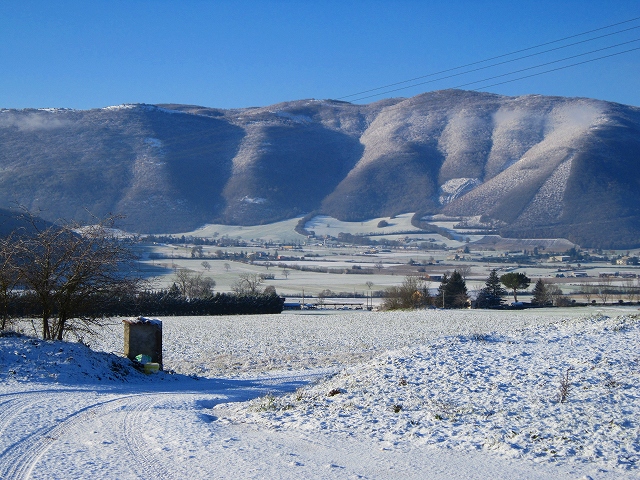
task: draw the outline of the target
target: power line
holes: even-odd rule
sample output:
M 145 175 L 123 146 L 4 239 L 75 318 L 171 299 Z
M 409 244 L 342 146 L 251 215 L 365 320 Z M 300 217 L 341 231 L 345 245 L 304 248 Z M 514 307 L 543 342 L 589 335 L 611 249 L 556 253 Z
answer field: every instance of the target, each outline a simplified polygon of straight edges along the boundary
M 624 42 L 578 54 L 552 61 L 543 63 L 506 73 L 472 82 L 467 83 L 451 88 L 459 88 L 493 79 L 515 74 L 520 72 L 534 69 L 587 55 L 639 41 L 640 39 L 635 39 L 630 41 Z M 398 88 L 379 93 L 357 98 L 352 101 L 358 101 L 373 97 L 390 93 L 427 84 L 480 70 L 509 62 L 503 62 L 492 65 L 443 77 Z
M 581 41 L 531 54 L 504 61 L 481 67 L 441 77 L 435 79 L 390 90 L 354 99 L 351 101 L 358 101 L 364 99 L 382 95 L 409 88 L 463 75 L 486 69 L 493 67 L 536 56 L 581 44 L 631 30 L 640 28 L 640 26 L 636 26 L 616 32 Z M 428 76 L 436 75 L 435 73 Z M 406 81 L 400 83 L 407 83 Z
M 640 50 L 640 47 L 635 48 L 595 58 L 556 68 L 509 80 L 489 85 L 484 86 L 473 90 L 478 91 L 495 86 L 513 82 L 519 80 L 536 76 L 580 65 L 611 57 L 627 53 L 634 51 Z
M 542 47 L 585 35 L 610 28 L 639 20 L 640 16 L 631 19 L 601 27 L 573 35 L 511 52 L 488 58 L 425 75 L 402 81 L 389 84 L 379 87 L 362 91 L 337 98 L 339 100 L 343 100 L 352 97 L 415 81 L 417 80 L 447 73 L 464 68 L 495 60 Z M 370 95 L 368 98 L 376 95 Z M 615 32 L 610 35 L 620 32 Z M 377 94 L 382 95 L 383 93 Z

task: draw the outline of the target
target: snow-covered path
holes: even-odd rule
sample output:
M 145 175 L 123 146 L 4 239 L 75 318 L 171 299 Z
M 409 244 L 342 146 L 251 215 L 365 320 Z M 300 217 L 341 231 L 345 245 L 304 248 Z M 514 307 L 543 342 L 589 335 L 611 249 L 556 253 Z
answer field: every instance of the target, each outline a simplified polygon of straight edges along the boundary
M 98 384 L 75 388 L 53 388 L 45 383 L 15 388 L 13 393 L 0 394 L 0 479 L 45 478 L 184 478 L 186 474 L 192 476 L 196 465 L 200 464 L 202 479 L 211 468 L 211 461 L 201 462 L 208 456 L 208 447 L 219 440 L 210 427 L 215 418 L 209 413 L 211 408 L 221 402 L 242 402 L 270 392 L 280 393 L 294 389 L 313 379 L 313 375 L 305 377 L 293 377 L 288 375 L 257 380 L 197 380 L 182 378 L 168 385 L 149 384 L 142 388 L 127 386 L 118 388 Z
M 221 421 L 211 413 L 211 407 L 221 402 L 238 400 L 260 393 L 261 387 L 205 381 L 201 384 L 202 391 L 172 392 L 121 392 L 78 389 L 43 389 L 0 396 L 2 438 L 0 460 L 0 479 L 96 478 L 105 479 L 259 478 L 299 479 L 372 478 L 485 478 L 489 475 L 493 478 L 579 478 L 571 469 L 488 456 L 481 452 L 468 452 L 415 446 L 410 448 L 381 448 L 379 443 L 366 438 L 345 438 L 338 436 L 263 430 L 250 425 Z M 273 392 L 278 382 L 271 381 L 262 388 Z

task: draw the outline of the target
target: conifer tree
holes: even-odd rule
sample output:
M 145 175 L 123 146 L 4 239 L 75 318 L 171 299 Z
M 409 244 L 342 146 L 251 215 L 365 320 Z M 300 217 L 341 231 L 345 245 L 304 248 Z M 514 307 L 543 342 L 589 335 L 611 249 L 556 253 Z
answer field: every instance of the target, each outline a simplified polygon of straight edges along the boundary
M 468 298 L 466 283 L 461 275 L 458 271 L 454 271 L 445 286 L 445 298 L 449 308 L 463 308 L 467 306 Z
M 508 292 L 503 288 L 497 273 L 496 269 L 492 269 L 485 283 L 485 287 L 483 287 L 478 295 L 477 304 L 479 308 L 493 308 L 501 306 L 503 302 L 502 296 L 503 298 Z
M 505 274 L 500 277 L 500 282 L 512 291 L 514 296 L 514 302 L 518 302 L 517 298 L 517 294 L 518 290 L 524 290 L 528 288 L 531 280 L 523 273 L 510 272 L 510 273 Z
M 449 277 L 444 273 L 438 292 L 438 297 L 434 299 L 434 304 L 443 308 L 463 308 L 467 305 L 468 299 L 466 284 L 460 273 L 455 270 Z
M 542 279 L 538 279 L 536 283 L 532 292 L 533 296 L 531 303 L 535 305 L 543 306 L 552 303 L 550 302 L 549 293 L 547 287 Z

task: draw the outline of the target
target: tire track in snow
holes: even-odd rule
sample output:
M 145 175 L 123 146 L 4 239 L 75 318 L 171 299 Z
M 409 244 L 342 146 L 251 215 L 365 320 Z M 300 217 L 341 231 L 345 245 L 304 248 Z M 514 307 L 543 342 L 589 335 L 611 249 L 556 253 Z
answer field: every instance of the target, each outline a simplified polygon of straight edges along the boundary
M 0 436 L 3 434 L 8 424 L 11 423 L 11 419 L 15 416 L 17 412 L 23 410 L 25 407 L 24 403 L 19 402 L 19 398 L 13 398 L 0 403 Z
M 25 398 L 28 394 L 23 393 L 0 404 L 0 439 L 7 440 L 8 436 L 4 433 L 9 430 L 9 426 L 13 423 L 15 423 L 15 419 L 18 418 L 20 413 L 30 408 L 34 405 L 38 403 L 37 400 L 25 400 Z M 4 454 L 4 441 L 0 443 L 0 459 Z
M 147 419 L 149 411 L 153 409 L 163 399 L 156 396 L 146 395 L 133 400 L 122 419 L 122 431 L 127 449 L 131 457 L 135 459 L 135 469 L 141 478 L 160 479 L 168 479 L 176 477 L 166 467 L 159 455 L 155 455 L 150 452 L 149 444 L 143 439 L 144 426 Z
M 190 405 L 195 400 L 202 397 L 203 392 L 178 393 L 162 392 L 151 395 L 139 396 L 130 404 L 126 414 L 121 417 L 121 431 L 124 438 L 124 443 L 131 457 L 135 460 L 134 469 L 141 478 L 148 478 L 154 480 L 160 478 L 164 480 L 184 478 L 185 473 L 180 471 L 171 457 L 167 457 L 164 451 L 158 451 L 158 443 L 162 438 L 154 438 L 154 443 L 147 441 L 144 432 L 148 431 L 152 410 L 161 403 L 166 411 L 161 414 L 165 415 L 177 405 Z M 224 397 L 216 395 L 216 401 L 220 401 Z
M 105 415 L 120 408 L 122 404 L 139 395 L 133 395 L 111 399 L 89 405 L 70 414 L 60 423 L 52 427 L 44 428 L 29 434 L 3 451 L 0 457 L 0 479 L 28 479 L 40 458 L 51 448 L 55 441 L 66 435 L 77 426 L 100 415 Z

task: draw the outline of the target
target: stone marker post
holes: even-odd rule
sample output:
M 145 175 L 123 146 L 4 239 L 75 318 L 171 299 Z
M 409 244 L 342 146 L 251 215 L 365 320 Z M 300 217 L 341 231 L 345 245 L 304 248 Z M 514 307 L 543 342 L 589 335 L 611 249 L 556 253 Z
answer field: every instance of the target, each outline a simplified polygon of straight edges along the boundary
M 137 355 L 147 355 L 151 357 L 151 362 L 158 363 L 162 368 L 162 322 L 157 319 L 151 319 L 143 317 L 139 317 L 134 319 L 129 319 L 123 320 L 124 328 L 124 353 L 129 359 L 134 360 Z

